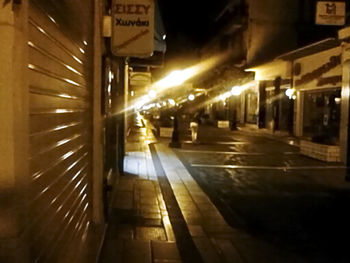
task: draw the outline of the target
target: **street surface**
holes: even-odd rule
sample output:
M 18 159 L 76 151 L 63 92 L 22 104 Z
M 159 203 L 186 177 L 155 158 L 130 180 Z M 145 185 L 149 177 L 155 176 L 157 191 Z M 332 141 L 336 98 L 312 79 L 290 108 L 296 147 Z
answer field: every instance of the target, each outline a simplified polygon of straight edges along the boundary
M 268 138 L 264 136 L 242 131 L 230 131 L 226 129 L 219 129 L 212 126 L 200 125 L 199 132 L 199 142 L 195 144 L 191 142 L 188 122 L 181 122 L 180 127 L 181 149 L 174 150 L 191 174 L 216 205 L 231 226 L 241 229 L 254 236 L 269 242 L 275 246 L 292 252 L 303 258 L 307 262 L 350 262 L 349 244 L 350 232 L 350 183 L 344 182 L 345 170 L 340 163 L 326 163 L 303 156 L 298 153 L 299 149 L 284 142 Z

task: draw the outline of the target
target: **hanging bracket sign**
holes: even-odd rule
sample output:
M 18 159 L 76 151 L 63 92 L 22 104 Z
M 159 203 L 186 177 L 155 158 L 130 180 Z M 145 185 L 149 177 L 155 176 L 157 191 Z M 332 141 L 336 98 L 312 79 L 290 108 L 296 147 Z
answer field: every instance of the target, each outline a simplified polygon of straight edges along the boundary
M 117 56 L 140 57 L 148 57 L 154 52 L 154 0 L 113 0 L 112 7 L 112 34 L 111 49 L 113 54 Z
M 317 2 L 316 11 L 316 24 L 321 25 L 327 25 L 342 26 L 345 24 L 346 16 L 346 4 L 345 2 L 325 1 L 319 1 Z

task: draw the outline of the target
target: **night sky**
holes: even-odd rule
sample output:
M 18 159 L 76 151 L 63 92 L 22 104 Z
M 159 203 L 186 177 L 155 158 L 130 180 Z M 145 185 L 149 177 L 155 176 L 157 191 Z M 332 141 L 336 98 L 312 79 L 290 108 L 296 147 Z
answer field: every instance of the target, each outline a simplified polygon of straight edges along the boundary
M 213 29 L 215 25 L 215 18 L 220 12 L 227 1 L 228 0 L 204 1 L 182 0 L 171 1 L 173 0 L 159 0 L 159 4 L 167 36 L 166 43 L 167 43 L 166 62 L 169 64 L 175 61 L 182 60 L 186 60 L 189 64 L 195 55 L 195 50 L 203 44 L 210 37 L 210 33 Z

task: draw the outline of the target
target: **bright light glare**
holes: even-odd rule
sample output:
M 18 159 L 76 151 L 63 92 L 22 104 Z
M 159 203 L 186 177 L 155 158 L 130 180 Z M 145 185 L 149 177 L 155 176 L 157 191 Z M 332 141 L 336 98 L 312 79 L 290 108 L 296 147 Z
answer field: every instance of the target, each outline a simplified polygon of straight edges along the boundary
M 111 83 L 114 77 L 114 75 L 112 71 L 109 71 L 108 78 L 109 76 L 109 82 Z
M 243 90 L 240 86 L 234 86 L 233 88 L 232 86 L 231 93 L 232 95 L 236 96 L 240 95 Z
M 289 97 L 291 99 L 293 96 L 295 91 L 294 87 L 293 89 L 289 88 L 285 91 L 285 95 Z
M 205 72 L 215 67 L 219 64 L 222 63 L 231 57 L 229 53 L 233 51 L 221 53 L 204 60 L 199 63 L 185 69 L 181 70 L 174 71 L 164 78 L 152 84 L 148 89 L 153 89 L 156 93 L 159 98 L 168 88 L 174 88 L 172 87 L 181 88 L 181 84 L 192 78 Z M 121 112 L 126 112 L 133 109 L 141 109 L 145 105 L 149 104 L 151 100 L 150 96 L 146 99 L 141 99 L 131 102 L 129 107 L 122 110 Z M 175 106 L 176 102 L 170 98 L 168 101 L 170 106 Z M 80 64 L 81 61 L 74 57 Z
M 164 33 L 163 38 L 164 41 L 166 39 L 166 35 Z
M 148 94 L 150 96 L 148 97 L 154 98 L 158 95 L 157 94 L 154 90 L 150 90 Z
M 174 100 L 173 99 L 169 99 L 168 101 L 170 105 L 174 106 L 176 104 Z
M 141 108 L 144 110 L 148 110 L 155 107 L 157 105 L 155 103 L 151 103 L 153 104 L 146 105 Z
M 188 97 L 188 100 L 193 101 L 195 98 L 196 97 L 192 94 L 191 93 Z
M 167 103 L 165 101 L 162 103 L 164 107 L 165 105 L 166 107 Z
M 198 75 L 214 67 L 218 64 L 228 58 L 227 53 L 224 53 L 210 58 L 195 65 L 182 70 L 176 70 L 172 72 L 167 76 L 164 78 L 153 84 L 153 87 L 157 89 L 165 89 L 178 86 L 197 75 Z
M 135 103 L 134 107 L 137 109 L 143 108 L 141 107 L 146 104 L 150 101 L 150 100 L 149 96 L 143 96 L 142 98 Z
M 189 72 L 185 70 L 177 70 L 172 72 L 167 76 L 154 84 L 155 87 L 157 88 L 164 89 L 172 87 L 181 85 L 182 84 L 188 79 L 192 76 L 189 75 Z
M 232 95 L 231 92 L 226 92 L 226 94 L 225 92 L 223 96 L 226 98 L 228 98 Z

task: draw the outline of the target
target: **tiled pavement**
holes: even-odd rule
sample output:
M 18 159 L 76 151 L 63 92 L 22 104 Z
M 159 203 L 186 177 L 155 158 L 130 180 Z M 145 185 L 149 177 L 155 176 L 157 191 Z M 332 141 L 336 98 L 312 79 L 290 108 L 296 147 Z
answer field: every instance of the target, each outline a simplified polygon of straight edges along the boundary
M 140 127 L 132 129 L 126 147 L 127 154 L 125 160 L 125 176 L 122 176 L 118 184 L 112 213 L 106 235 L 104 246 L 101 254 L 100 263 L 125 262 L 191 262 L 180 257 L 182 251 L 181 244 L 176 242 L 178 228 L 171 225 L 179 219 L 168 218 L 171 214 L 167 209 L 172 209 L 164 198 L 155 167 L 153 163 L 149 144 L 153 143 L 160 162 L 185 221 L 190 235 L 201 257 L 196 262 L 214 263 L 219 262 L 235 263 L 276 262 L 303 262 L 293 255 L 279 250 L 264 242 L 256 239 L 239 230 L 230 227 L 207 196 L 198 185 L 171 149 L 165 143 L 157 142 L 150 128 Z
M 125 170 L 125 175 L 121 177 L 118 183 L 106 234 L 105 240 L 100 259 L 100 263 L 125 262 L 136 262 L 140 263 L 145 262 L 181 262 L 175 241 L 173 231 L 171 226 L 157 179 L 148 145 L 153 138 L 151 131 L 144 128 L 135 128 L 129 137 L 126 145 Z

